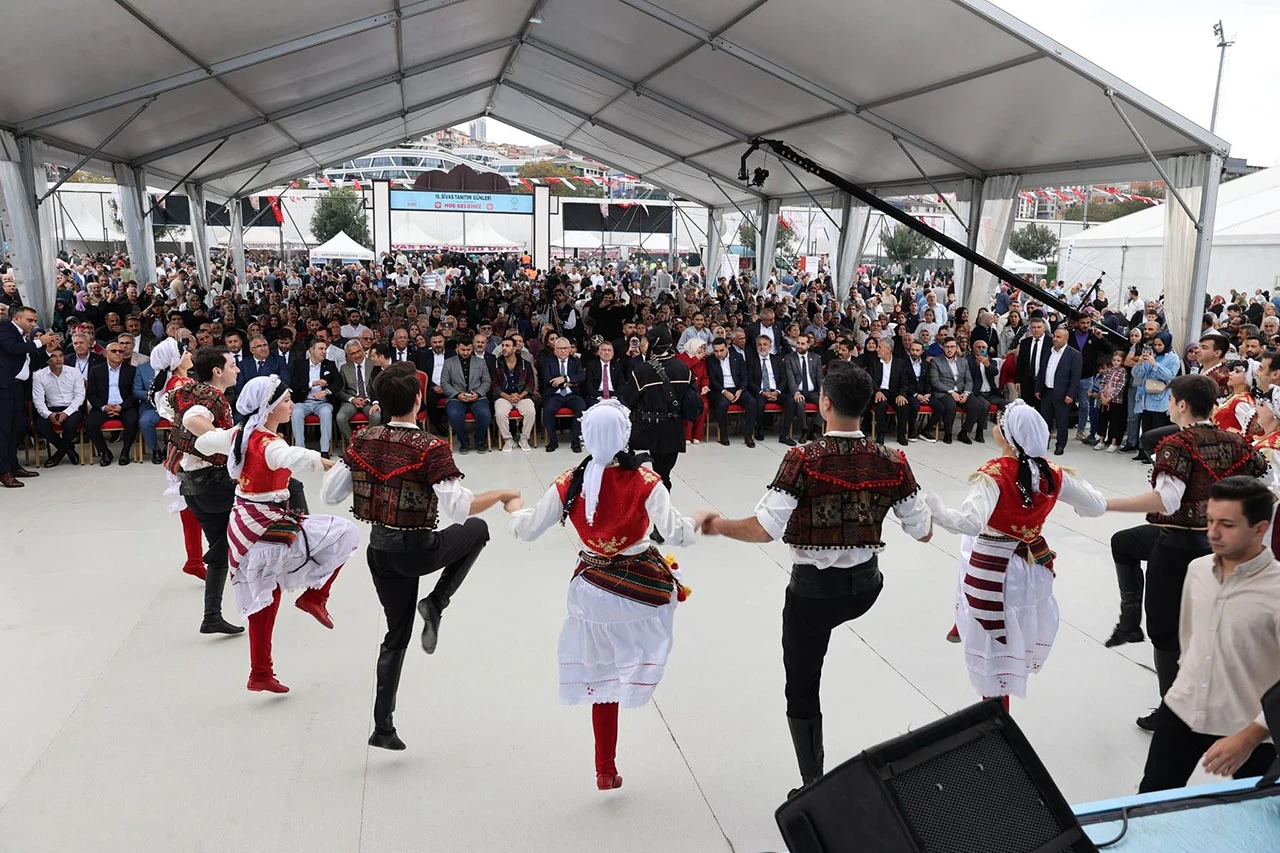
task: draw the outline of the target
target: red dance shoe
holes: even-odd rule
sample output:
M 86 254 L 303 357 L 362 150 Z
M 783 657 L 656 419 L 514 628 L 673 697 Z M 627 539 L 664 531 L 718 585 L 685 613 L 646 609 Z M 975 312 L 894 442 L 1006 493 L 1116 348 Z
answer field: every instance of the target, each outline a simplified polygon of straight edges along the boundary
M 329 629 L 334 629 L 334 623 L 327 610 L 325 604 L 317 600 L 314 595 L 303 593 L 294 604 L 297 608 L 312 615 L 320 624 Z
M 188 561 L 183 567 L 182 571 L 187 574 L 192 576 L 202 581 L 206 580 L 206 569 L 202 561 Z
M 280 683 L 274 675 L 259 677 L 250 675 L 247 685 L 247 690 L 255 692 L 266 692 L 283 694 L 289 692 L 290 688 Z
M 614 774 L 597 774 L 597 788 L 603 791 L 612 790 L 622 787 L 623 779 L 620 775 Z
M 961 638 L 958 630 L 958 626 L 954 624 L 946 636 L 947 642 L 957 644 L 961 642 Z

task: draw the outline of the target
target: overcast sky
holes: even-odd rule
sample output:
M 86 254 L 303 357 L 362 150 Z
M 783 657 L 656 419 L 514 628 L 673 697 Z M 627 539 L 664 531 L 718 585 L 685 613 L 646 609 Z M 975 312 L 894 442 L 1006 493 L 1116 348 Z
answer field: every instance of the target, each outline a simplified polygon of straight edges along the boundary
M 1237 43 L 1228 49 L 1216 133 L 1232 144 L 1232 155 L 1262 166 L 1280 165 L 1280 0 L 1072 0 L 1068 4 L 1048 0 L 997 0 L 996 4 L 1120 78 L 1207 128 L 1209 124 L 1219 52 L 1211 27 L 1221 17 L 1227 38 Z M 538 141 L 529 135 L 490 119 L 487 128 L 492 141 L 529 145 Z

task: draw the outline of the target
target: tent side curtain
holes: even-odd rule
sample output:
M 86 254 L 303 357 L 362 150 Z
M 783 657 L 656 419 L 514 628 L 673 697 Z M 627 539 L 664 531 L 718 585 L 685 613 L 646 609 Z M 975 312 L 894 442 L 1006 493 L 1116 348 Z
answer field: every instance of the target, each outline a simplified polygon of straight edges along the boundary
M 1165 236 L 1163 258 L 1164 303 L 1168 328 L 1173 331 L 1178 352 L 1190 342 L 1185 337 L 1189 316 L 1197 316 L 1204 306 L 1192 306 L 1197 224 L 1176 201 L 1171 198 L 1165 204 Z M 1169 158 L 1164 165 L 1174 186 L 1193 211 L 1199 210 L 1203 191 L 1202 183 L 1206 160 L 1204 155 Z

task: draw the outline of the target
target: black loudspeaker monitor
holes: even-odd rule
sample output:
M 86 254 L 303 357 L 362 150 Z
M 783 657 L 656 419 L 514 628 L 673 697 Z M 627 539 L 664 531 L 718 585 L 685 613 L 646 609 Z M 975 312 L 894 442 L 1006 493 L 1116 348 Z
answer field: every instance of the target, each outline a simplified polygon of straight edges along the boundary
M 1070 808 L 1022 732 L 998 700 L 988 700 L 863 752 L 835 769 L 779 807 L 775 819 L 791 853 L 1097 853 Z

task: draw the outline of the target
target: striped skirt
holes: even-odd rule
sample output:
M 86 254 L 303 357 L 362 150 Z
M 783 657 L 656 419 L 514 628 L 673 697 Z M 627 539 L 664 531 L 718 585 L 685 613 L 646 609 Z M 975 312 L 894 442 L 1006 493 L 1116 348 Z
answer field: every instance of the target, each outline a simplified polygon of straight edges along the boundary
M 318 588 L 357 551 L 360 541 L 358 528 L 348 519 L 322 515 L 301 516 L 288 510 L 284 504 L 254 502 L 237 496 L 228 528 L 228 554 L 234 594 L 242 616 L 247 617 L 269 605 L 277 586 L 287 591 L 303 588 Z

